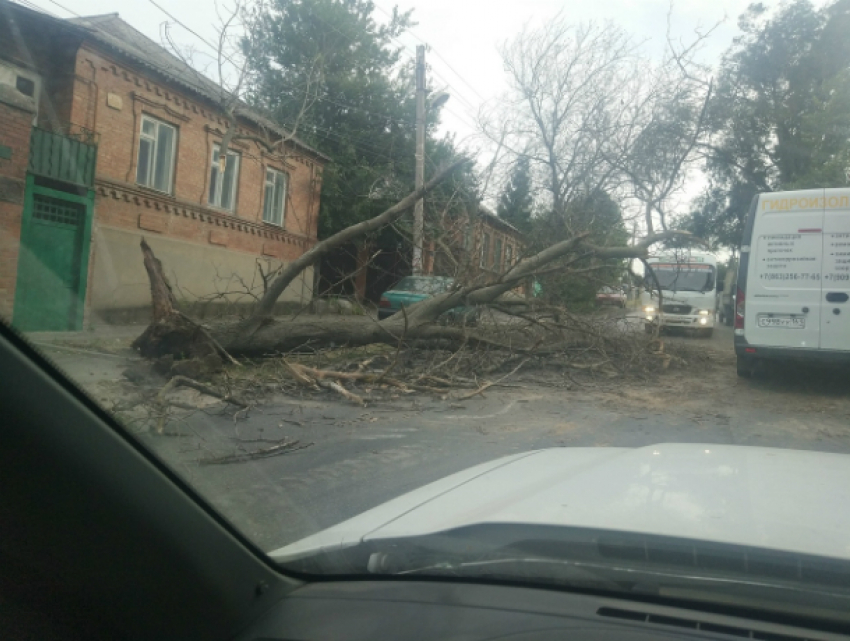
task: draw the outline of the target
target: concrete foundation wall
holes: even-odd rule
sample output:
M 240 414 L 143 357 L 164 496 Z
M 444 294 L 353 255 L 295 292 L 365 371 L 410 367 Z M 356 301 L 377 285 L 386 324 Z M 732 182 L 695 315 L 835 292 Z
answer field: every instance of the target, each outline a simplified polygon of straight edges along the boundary
M 186 312 L 200 318 L 246 312 L 255 300 L 244 292 L 245 286 L 252 288 L 256 295 L 262 295 L 263 285 L 257 266 L 258 260 L 266 272 L 282 264 L 279 260 L 207 245 L 203 245 L 143 232 L 97 226 L 92 235 L 93 263 L 89 285 L 90 297 L 88 324 L 137 322 L 149 319 L 151 302 L 149 281 L 143 264 L 140 242 L 143 236 L 162 263 L 177 300 Z M 278 311 L 284 313 L 309 302 L 312 296 L 313 270 L 309 267 L 279 298 Z

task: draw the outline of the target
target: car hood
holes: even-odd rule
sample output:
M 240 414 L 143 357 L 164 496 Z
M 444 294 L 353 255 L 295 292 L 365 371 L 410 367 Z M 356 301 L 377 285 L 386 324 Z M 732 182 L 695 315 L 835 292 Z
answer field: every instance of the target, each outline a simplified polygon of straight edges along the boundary
M 638 448 L 561 448 L 531 451 L 482 464 L 440 480 L 388 502 L 329 529 L 269 553 L 276 560 L 285 561 L 373 540 L 420 536 L 474 524 L 497 523 L 571 526 L 680 537 L 850 559 L 850 455 L 753 447 L 688 444 L 665 444 Z

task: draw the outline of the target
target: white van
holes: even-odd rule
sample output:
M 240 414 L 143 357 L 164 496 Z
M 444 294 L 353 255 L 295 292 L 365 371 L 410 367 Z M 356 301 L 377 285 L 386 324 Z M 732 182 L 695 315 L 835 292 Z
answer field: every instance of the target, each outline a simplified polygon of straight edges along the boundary
M 664 254 L 648 257 L 647 262 L 653 272 L 645 274 L 645 287 L 641 301 L 647 332 L 653 332 L 654 326 L 686 328 L 704 336 L 711 336 L 715 323 L 716 294 L 715 289 L 717 258 L 712 254 L 688 249 L 668 250 Z M 661 291 L 660 301 L 658 294 L 659 286 Z
M 742 239 L 736 303 L 734 338 L 738 376 L 752 376 L 761 360 L 793 358 L 850 361 L 850 202 L 850 188 L 767 193 L 756 196 L 751 206 Z

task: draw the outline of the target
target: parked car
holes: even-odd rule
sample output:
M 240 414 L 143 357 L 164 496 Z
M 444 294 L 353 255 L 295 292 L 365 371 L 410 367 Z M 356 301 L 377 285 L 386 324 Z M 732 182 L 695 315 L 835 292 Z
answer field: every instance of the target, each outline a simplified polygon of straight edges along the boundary
M 626 295 L 622 289 L 609 287 L 604 287 L 596 294 L 596 303 L 598 306 L 609 305 L 613 305 L 622 308 L 624 308 L 626 304 Z
M 380 297 L 378 315 L 379 319 L 385 319 L 399 312 L 403 306 L 408 307 L 423 300 L 448 291 L 454 283 L 454 279 L 449 277 L 435 276 L 408 276 L 403 278 L 394 286 Z M 461 306 L 452 309 L 445 313 L 442 320 L 454 322 L 458 321 L 473 325 L 478 319 L 478 310 L 472 307 Z

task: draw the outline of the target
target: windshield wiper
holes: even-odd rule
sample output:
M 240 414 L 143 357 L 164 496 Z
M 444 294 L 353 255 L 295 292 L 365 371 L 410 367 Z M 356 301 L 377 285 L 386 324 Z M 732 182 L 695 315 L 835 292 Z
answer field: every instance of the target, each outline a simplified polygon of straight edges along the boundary
M 552 582 L 570 586 L 648 594 L 664 594 L 675 588 L 705 593 L 733 590 L 741 594 L 757 593 L 763 596 L 765 591 L 795 595 L 793 599 L 808 600 L 815 598 L 835 600 L 847 606 L 850 596 L 844 591 L 830 589 L 824 586 L 800 585 L 777 579 L 714 576 L 696 573 L 590 562 L 537 557 L 508 557 L 459 562 L 449 561 L 388 573 L 397 576 L 450 576 L 458 578 L 485 578 L 509 580 L 528 579 L 539 582 Z
M 553 582 L 574 587 L 582 587 L 610 591 L 632 591 L 635 587 L 631 577 L 620 577 L 628 581 L 615 581 L 606 567 L 586 563 L 547 558 L 527 557 L 511 557 L 458 562 L 449 561 L 434 563 L 426 566 L 390 572 L 393 576 L 449 576 L 459 578 L 486 578 L 509 580 L 523 579 L 533 581 Z

